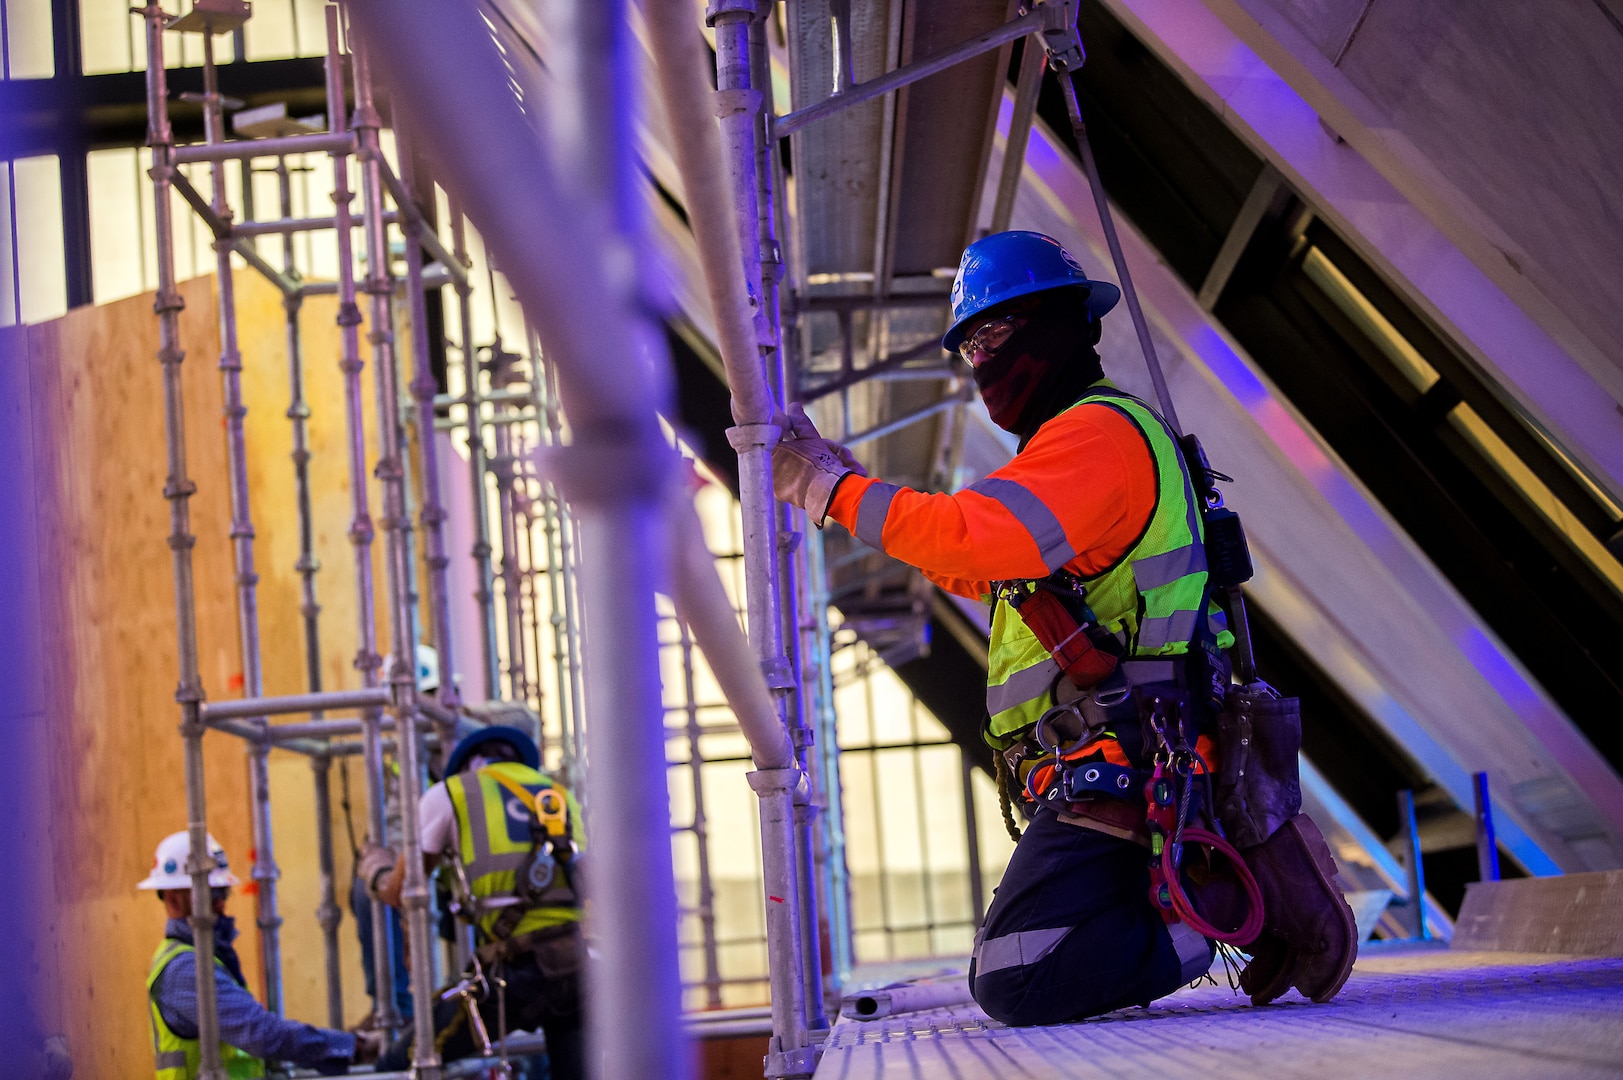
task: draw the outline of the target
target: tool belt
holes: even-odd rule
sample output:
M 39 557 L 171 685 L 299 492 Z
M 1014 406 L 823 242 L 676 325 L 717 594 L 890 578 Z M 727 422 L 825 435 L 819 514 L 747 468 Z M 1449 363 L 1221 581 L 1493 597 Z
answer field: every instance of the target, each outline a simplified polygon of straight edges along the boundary
M 1067 678 L 1062 678 L 1054 694 L 1059 703 L 1043 714 L 1027 735 L 1002 753 L 1010 771 L 1034 803 L 1056 807 L 1097 799 L 1126 800 L 1142 808 L 1144 782 L 1148 778 L 1145 728 L 1152 700 L 1189 703 L 1189 660 L 1184 656 L 1121 659 L 1106 678 L 1087 690 L 1080 690 Z
M 581 924 L 575 920 L 482 945 L 475 951 L 479 961 L 487 966 L 502 965 L 510 966 L 530 957 L 542 973 L 549 978 L 559 978 L 578 974 L 583 968 Z
M 1131 802 L 1114 799 L 1098 798 L 1084 801 L 1067 803 L 1056 811 L 1061 822 L 1133 842 L 1148 850 L 1152 847 L 1143 807 Z

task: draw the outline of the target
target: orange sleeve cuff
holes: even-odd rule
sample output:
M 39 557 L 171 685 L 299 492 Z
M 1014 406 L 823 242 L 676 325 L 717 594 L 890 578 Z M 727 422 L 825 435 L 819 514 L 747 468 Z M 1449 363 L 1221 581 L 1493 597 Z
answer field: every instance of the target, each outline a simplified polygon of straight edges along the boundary
M 863 495 L 876 478 L 860 476 L 855 473 L 849 473 L 839 481 L 827 512 L 827 516 L 837 522 L 848 530 L 854 532 L 856 524 L 858 509 Z

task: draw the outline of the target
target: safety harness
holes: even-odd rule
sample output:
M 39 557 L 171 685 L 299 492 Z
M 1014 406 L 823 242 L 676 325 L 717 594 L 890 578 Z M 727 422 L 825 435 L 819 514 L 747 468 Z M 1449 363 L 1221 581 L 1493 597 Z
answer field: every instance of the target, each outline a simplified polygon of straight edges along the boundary
M 443 1001 L 458 1000 L 481 1056 L 498 1059 L 497 1074 L 510 1078 L 513 1074 L 506 1057 L 506 964 L 517 955 L 556 937 L 578 932 L 578 921 L 515 934 L 528 914 L 540 907 L 576 907 L 580 896 L 575 880 L 579 849 L 572 836 L 569 802 L 562 788 L 547 786 L 533 794 L 519 779 L 505 774 L 500 766 L 486 766 L 462 781 L 467 815 L 483 814 L 487 808 L 474 802 L 484 791 L 482 780 L 488 779 L 519 801 L 526 815 L 530 843 L 515 867 L 513 889 L 507 896 L 476 896 L 460 844 L 454 844 L 447 853 L 453 876 L 453 913 L 465 922 L 482 929 L 490 941 L 476 951 L 463 977 L 439 995 Z M 494 1041 L 478 1008 L 494 992 L 497 998 L 498 1029 Z M 455 1029 L 451 1026 L 440 1034 L 441 1045 Z M 475 861 L 489 852 L 471 852 Z M 483 921 L 494 911 L 494 922 Z
M 1248 944 L 1260 933 L 1263 916 L 1262 897 L 1250 870 L 1223 834 L 1211 775 L 1218 748 L 1203 728 L 1225 710 L 1231 670 L 1206 617 L 1197 618 L 1185 652 L 1159 656 L 1129 656 L 1121 638 L 1101 626 L 1088 602 L 1088 583 L 1063 569 L 1043 580 L 995 582 L 993 596 L 1013 610 L 1054 662 L 1053 705 L 1001 752 L 998 764 L 1034 804 L 1049 806 L 1074 824 L 1138 841 L 1150 849 L 1150 901 L 1168 923 L 1183 921 L 1206 937 L 1232 944 Z M 1200 520 L 1207 576 L 1197 611 L 1205 616 L 1214 586 L 1231 589 L 1250 576 L 1250 560 L 1237 517 L 1223 506 L 1213 482 L 1217 477 L 1193 435 L 1174 440 Z M 1197 911 L 1183 888 L 1184 854 L 1188 846 L 1199 850 L 1202 876 L 1225 858 L 1247 898 L 1247 915 L 1236 928 L 1216 926 Z M 1125 808 L 1143 797 L 1143 827 L 1122 828 Z

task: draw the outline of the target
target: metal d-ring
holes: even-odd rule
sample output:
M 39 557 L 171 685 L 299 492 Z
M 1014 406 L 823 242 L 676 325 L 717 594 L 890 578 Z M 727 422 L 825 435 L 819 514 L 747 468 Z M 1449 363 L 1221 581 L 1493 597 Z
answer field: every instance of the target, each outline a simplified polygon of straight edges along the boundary
M 1103 708 L 1110 708 L 1122 703 L 1131 695 L 1132 685 L 1125 685 L 1096 695 L 1093 699 L 1095 704 Z
M 1087 718 L 1082 712 L 1078 702 L 1072 702 L 1049 709 L 1043 714 L 1033 727 L 1033 738 L 1042 750 L 1059 758 L 1091 741 L 1097 733 L 1089 723 Z M 1062 748 L 1058 740 L 1050 740 L 1047 734 L 1051 724 L 1060 716 L 1067 713 L 1074 715 L 1081 724 L 1082 734 L 1074 743 L 1067 747 Z

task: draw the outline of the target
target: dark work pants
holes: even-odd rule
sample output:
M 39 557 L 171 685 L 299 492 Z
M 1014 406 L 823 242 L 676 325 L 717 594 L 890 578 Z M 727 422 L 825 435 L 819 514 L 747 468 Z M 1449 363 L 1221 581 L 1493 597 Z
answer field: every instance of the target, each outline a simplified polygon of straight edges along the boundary
M 352 882 L 351 909 L 354 916 L 362 954 L 362 966 L 366 994 L 376 1002 L 372 902 L 364 884 L 357 876 Z M 415 1014 L 410 986 L 410 974 L 406 961 L 404 945 L 405 936 L 399 910 L 387 907 L 390 950 L 396 1009 L 404 1020 L 410 1020 Z
M 1068 1022 L 1155 1000 L 1198 978 L 1211 965 L 1214 945 L 1182 923 L 1167 925 L 1149 903 L 1149 852 L 1135 843 L 1062 822 L 1052 811 L 1040 808 L 1021 838 L 990 907 L 970 970 L 971 989 L 976 1002 L 993 1018 L 1015 1027 Z
M 542 974 L 532 957 L 526 956 L 504 967 L 507 1031 L 538 1030 L 545 1032 L 550 1080 L 584 1080 L 583 1018 L 581 1009 L 579 976 L 548 977 Z M 440 1033 L 441 1059 L 448 1062 L 480 1053 L 476 1039 L 460 998 L 436 1002 L 434 1013 L 435 1030 Z M 394 1044 L 378 1062 L 378 1071 L 405 1070 L 411 1063 L 411 1037 Z M 494 987 L 479 1009 L 493 1044 L 499 1039 L 498 999 Z

